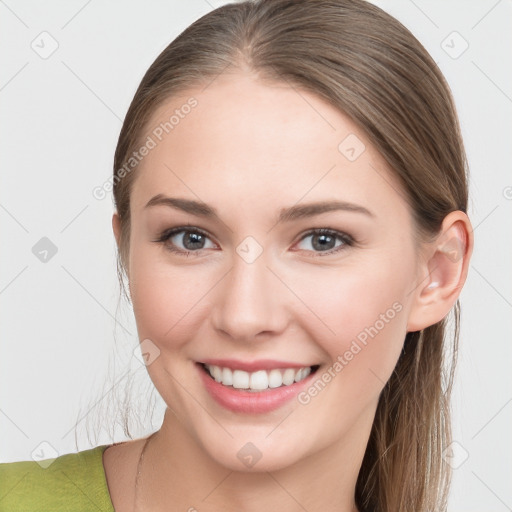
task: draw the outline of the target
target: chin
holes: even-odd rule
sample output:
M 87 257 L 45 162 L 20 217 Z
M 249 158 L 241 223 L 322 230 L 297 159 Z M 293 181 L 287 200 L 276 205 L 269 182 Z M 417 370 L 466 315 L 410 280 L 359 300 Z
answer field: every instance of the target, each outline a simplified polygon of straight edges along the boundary
M 294 465 L 307 455 L 304 449 L 304 442 L 299 439 L 295 440 L 285 435 L 287 441 L 283 442 L 281 439 L 268 437 L 268 429 L 265 429 L 265 433 L 252 436 L 248 434 L 220 443 L 216 440 L 207 441 L 203 445 L 210 458 L 220 465 L 232 471 L 250 473 L 278 471 Z

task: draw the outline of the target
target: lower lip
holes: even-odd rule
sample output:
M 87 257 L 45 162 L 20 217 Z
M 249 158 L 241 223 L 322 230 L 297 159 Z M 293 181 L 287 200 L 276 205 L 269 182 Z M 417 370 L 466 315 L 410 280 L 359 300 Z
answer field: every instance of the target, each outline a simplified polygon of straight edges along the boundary
M 303 388 L 307 386 L 313 377 L 314 372 L 301 381 L 288 386 L 284 386 L 277 388 L 270 388 L 264 391 L 254 392 L 243 390 L 237 390 L 231 387 L 225 386 L 211 378 L 207 373 L 201 364 L 197 364 L 201 377 L 206 389 L 215 401 L 225 408 L 237 413 L 256 414 L 266 413 L 277 409 L 297 396 Z

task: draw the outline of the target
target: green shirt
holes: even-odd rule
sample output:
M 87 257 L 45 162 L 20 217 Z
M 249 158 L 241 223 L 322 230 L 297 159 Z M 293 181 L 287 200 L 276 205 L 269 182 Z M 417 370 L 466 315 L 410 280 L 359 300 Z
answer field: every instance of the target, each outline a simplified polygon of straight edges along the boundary
M 27 461 L 4 463 L 0 463 L 0 512 L 83 512 L 87 511 L 102 512 L 115 512 L 108 489 L 102 458 L 103 452 L 109 445 L 102 445 L 95 448 L 68 454 L 44 461 Z

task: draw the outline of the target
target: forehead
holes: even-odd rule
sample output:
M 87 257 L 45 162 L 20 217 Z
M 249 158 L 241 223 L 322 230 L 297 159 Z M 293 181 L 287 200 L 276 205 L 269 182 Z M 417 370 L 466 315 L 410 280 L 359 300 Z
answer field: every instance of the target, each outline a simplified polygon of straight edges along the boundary
M 387 167 L 385 161 L 357 126 L 343 113 L 318 96 L 287 84 L 262 82 L 250 75 L 220 75 L 206 87 L 196 87 L 169 99 L 157 109 L 146 126 L 146 135 L 151 141 L 151 148 L 141 161 L 132 194 L 132 203 L 140 206 L 152 196 L 160 193 L 197 199 L 218 204 L 219 199 L 238 201 L 242 198 L 271 206 L 279 189 L 282 206 L 295 203 L 305 196 L 311 200 L 341 197 L 346 200 L 380 203 L 384 209 L 392 201 L 402 201 L 401 207 L 406 209 L 398 182 Z

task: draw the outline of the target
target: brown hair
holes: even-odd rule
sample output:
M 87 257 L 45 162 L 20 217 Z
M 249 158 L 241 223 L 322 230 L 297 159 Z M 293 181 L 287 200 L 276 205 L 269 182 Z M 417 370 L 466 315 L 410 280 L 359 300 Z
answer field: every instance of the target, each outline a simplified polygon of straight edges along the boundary
M 262 79 L 284 82 L 318 95 L 351 118 L 379 151 L 402 184 L 415 219 L 418 237 L 423 239 L 437 234 L 445 216 L 453 210 L 467 211 L 467 163 L 453 99 L 444 77 L 424 47 L 400 22 L 379 8 L 363 0 L 260 0 L 225 5 L 200 18 L 179 35 L 158 57 L 145 74 L 126 115 L 115 153 L 114 172 L 114 199 L 121 221 L 121 234 L 118 267 L 121 277 L 126 268 L 130 228 L 130 192 L 137 169 L 120 178 L 117 174 L 144 138 L 149 119 L 157 107 L 172 96 L 198 85 L 208 83 L 222 72 L 250 71 Z M 451 440 L 449 402 L 459 334 L 460 309 L 458 300 L 453 308 L 455 328 L 447 366 L 444 353 L 446 319 L 421 331 L 408 333 L 395 370 L 381 393 L 370 437 L 356 486 L 356 503 L 360 511 L 413 512 L 445 510 L 450 477 L 449 466 L 443 462 L 442 453 Z

